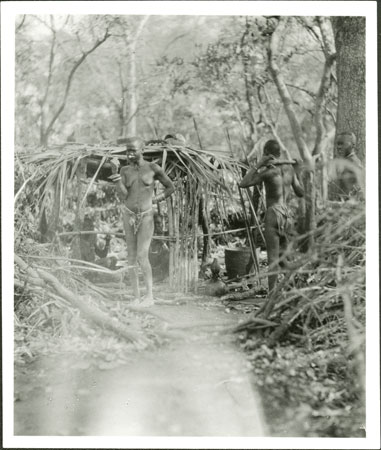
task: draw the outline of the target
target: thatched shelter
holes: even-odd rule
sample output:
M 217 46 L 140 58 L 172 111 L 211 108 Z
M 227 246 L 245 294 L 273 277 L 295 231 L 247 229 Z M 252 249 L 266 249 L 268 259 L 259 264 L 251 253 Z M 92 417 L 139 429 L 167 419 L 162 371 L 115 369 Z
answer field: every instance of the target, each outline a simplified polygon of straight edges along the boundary
M 231 189 L 234 181 L 240 177 L 240 163 L 227 154 L 217 154 L 203 150 L 196 150 L 186 145 L 173 145 L 163 142 L 154 142 L 145 147 L 144 159 L 155 162 L 163 168 L 175 185 L 176 191 L 166 202 L 161 213 L 165 215 L 167 227 L 166 234 L 162 239 L 167 239 L 170 253 L 169 282 L 171 287 L 180 291 L 196 290 L 199 270 L 200 242 L 203 242 L 203 257 L 206 255 L 210 236 L 208 224 L 210 223 L 210 211 L 213 206 L 222 220 L 226 219 L 226 204 L 232 204 L 233 194 Z M 101 183 L 111 184 L 107 178 L 111 173 L 109 160 L 114 157 L 118 158 L 122 166 L 126 164 L 125 147 L 120 145 L 65 143 L 16 155 L 22 160 L 35 168 L 33 177 L 39 191 L 40 213 L 43 215 L 50 202 L 48 232 L 53 236 L 63 207 L 66 193 L 69 185 L 77 191 L 75 210 L 75 234 L 79 234 L 83 222 L 87 196 L 94 184 Z

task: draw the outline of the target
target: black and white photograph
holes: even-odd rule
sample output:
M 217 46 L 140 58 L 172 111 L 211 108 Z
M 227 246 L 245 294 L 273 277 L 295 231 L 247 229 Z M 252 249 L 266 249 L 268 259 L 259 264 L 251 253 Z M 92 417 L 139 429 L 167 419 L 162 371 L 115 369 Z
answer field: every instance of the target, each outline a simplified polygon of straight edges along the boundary
M 379 448 L 380 418 L 377 55 L 377 2 L 292 1 L 16 2 L 2 3 L 2 185 L 3 446 L 12 448 Z

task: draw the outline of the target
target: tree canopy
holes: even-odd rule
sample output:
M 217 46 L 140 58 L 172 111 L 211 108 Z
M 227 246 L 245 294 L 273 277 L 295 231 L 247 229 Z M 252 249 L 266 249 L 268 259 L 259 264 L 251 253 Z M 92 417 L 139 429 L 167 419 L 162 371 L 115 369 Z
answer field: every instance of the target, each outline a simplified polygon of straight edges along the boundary
M 297 150 L 284 107 L 269 72 L 268 55 L 269 37 L 275 30 L 278 35 L 278 64 L 292 97 L 295 112 L 306 144 L 313 148 L 317 132 L 314 120 L 319 86 L 325 66 L 324 38 L 317 17 L 288 17 L 281 32 L 276 31 L 278 17 L 202 16 L 27 16 L 19 16 L 16 26 L 16 142 L 19 146 L 33 146 L 72 140 L 91 143 L 113 140 L 126 133 L 130 120 L 136 120 L 136 132 L 147 139 L 159 137 L 173 131 L 180 132 L 190 141 L 206 148 L 230 151 L 225 137 L 228 132 L 237 156 L 241 158 L 258 149 L 265 139 L 275 135 L 294 154 Z M 337 93 L 335 77 L 333 73 L 328 80 L 322 119 L 327 135 L 334 125 Z M 137 105 L 133 109 L 131 97 L 133 93 Z

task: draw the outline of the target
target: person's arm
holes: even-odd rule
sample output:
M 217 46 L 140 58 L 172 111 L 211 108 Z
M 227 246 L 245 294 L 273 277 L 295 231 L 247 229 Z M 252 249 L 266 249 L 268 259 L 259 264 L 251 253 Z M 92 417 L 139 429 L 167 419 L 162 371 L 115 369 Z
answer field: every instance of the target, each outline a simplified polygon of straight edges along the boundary
M 261 184 L 264 180 L 267 171 L 266 170 L 259 172 L 257 168 L 251 168 L 244 177 L 239 184 L 240 189 L 241 188 L 247 188 L 256 185 Z
M 170 178 L 166 175 L 163 169 L 155 163 L 151 163 L 151 167 L 155 174 L 154 178 L 160 182 L 164 187 L 165 188 L 163 192 L 159 195 L 153 198 L 153 203 L 158 203 L 162 201 L 171 195 L 175 190 L 173 183 Z
M 115 158 L 113 158 L 110 162 L 112 174 L 109 178 L 113 181 L 116 188 L 117 193 L 120 199 L 124 199 L 127 197 L 128 191 L 126 187 L 125 186 L 125 179 L 124 181 L 125 173 L 125 168 L 122 168 L 120 174 L 118 173 L 119 169 L 119 162 L 120 161 Z

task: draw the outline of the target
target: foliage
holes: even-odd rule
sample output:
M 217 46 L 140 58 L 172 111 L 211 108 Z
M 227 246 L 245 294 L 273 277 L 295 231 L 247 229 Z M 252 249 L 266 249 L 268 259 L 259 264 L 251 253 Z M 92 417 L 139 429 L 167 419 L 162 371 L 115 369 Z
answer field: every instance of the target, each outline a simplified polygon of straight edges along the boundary
M 298 255 L 286 270 L 284 278 L 277 286 L 277 291 L 273 297 L 274 301 L 273 309 L 268 312 L 268 318 L 278 324 L 282 323 L 287 326 L 285 332 L 289 330 L 295 338 L 314 346 L 329 346 L 333 344 L 338 345 L 342 340 L 342 335 L 345 330 L 343 295 L 350 291 L 354 310 L 353 312 L 361 331 L 364 324 L 365 286 L 365 225 L 363 205 L 359 202 L 355 202 L 331 203 L 331 208 L 326 208 L 320 215 L 315 233 L 316 245 L 312 252 Z M 292 254 L 293 250 L 289 248 L 288 254 L 284 255 L 284 260 Z M 345 261 L 344 265 L 340 265 L 341 257 Z
M 281 435 L 292 433 L 305 436 L 363 436 L 364 409 L 365 299 L 365 214 L 362 203 L 353 200 L 343 203 L 331 203 L 331 207 L 320 212 L 315 237 L 316 246 L 313 253 L 299 255 L 293 263 L 295 268 L 286 270 L 284 278 L 278 285 L 274 298 L 273 308 L 267 308 L 272 300 L 264 302 L 265 308 L 257 306 L 255 312 L 237 328 L 244 347 L 253 363 L 268 414 L 275 415 L 274 430 Z M 300 428 L 295 431 L 291 418 L 296 412 L 298 418 L 294 421 Z
M 359 390 L 355 382 L 356 378 L 351 361 L 344 357 L 339 347 L 335 347 L 313 351 L 289 345 L 269 349 L 264 342 L 259 348 L 254 340 L 243 338 L 242 347 L 247 354 L 252 366 L 254 383 L 261 394 L 262 402 L 266 416 L 270 418 L 269 423 L 272 435 L 282 437 L 361 437 L 365 437 L 364 418 L 364 410 L 359 404 Z
M 251 134 L 257 147 L 276 132 L 291 152 L 296 150 L 290 129 L 275 88 L 267 72 L 266 37 L 270 20 L 263 17 L 163 17 L 150 17 L 138 46 L 138 133 L 147 138 L 161 137 L 170 132 L 181 132 L 190 142 L 198 142 L 198 132 L 204 148 L 227 150 L 226 129 L 230 134 L 234 152 L 241 158 L 251 149 L 246 147 Z M 73 135 L 77 142 L 96 142 L 115 139 L 121 132 L 129 106 L 125 104 L 128 87 L 129 46 L 135 29 L 140 18 L 131 16 L 53 17 L 26 16 L 24 23 L 18 30 L 16 40 L 16 119 L 16 139 L 19 146 L 38 143 L 42 103 L 49 82 L 50 84 L 45 115 L 51 115 L 62 95 L 67 74 L 76 56 L 98 39 L 109 26 L 111 36 L 92 54 L 88 56 L 75 75 L 65 109 L 61 114 L 51 135 L 52 142 L 59 142 Z M 324 63 L 319 33 L 314 18 L 290 18 L 282 49 L 282 70 L 288 81 L 307 142 L 313 142 L 314 133 L 313 112 L 317 86 Z M 52 77 L 48 79 L 49 56 L 52 43 L 52 22 L 56 31 Z M 328 129 L 332 124 L 332 113 L 336 105 L 332 102 L 327 105 L 325 116 Z M 336 93 L 332 87 L 329 96 L 334 102 Z M 199 129 L 196 133 L 193 119 L 197 122 Z

